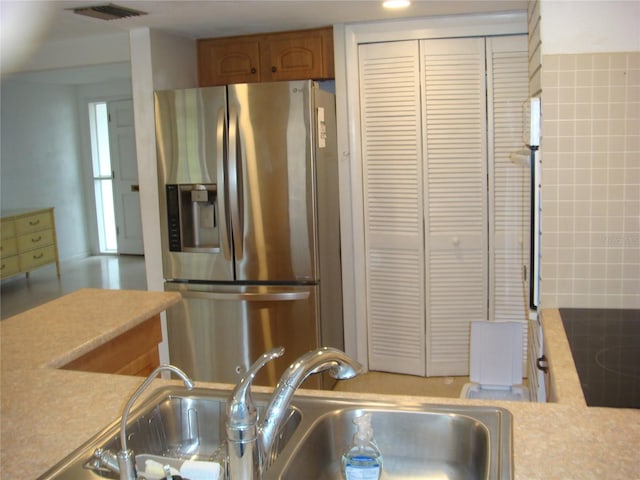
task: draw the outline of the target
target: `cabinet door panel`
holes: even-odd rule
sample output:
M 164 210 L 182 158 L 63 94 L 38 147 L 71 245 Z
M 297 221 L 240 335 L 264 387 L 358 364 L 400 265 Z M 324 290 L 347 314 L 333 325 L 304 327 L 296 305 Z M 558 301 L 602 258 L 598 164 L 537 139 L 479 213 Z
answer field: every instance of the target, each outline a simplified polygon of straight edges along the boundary
M 269 37 L 266 43 L 269 58 L 268 67 L 270 71 L 266 75 L 270 75 L 271 80 L 275 81 L 303 79 L 307 78 L 314 79 L 323 78 L 324 74 L 323 69 L 323 38 L 320 36 L 292 35 Z
M 242 38 L 216 39 L 199 40 L 198 45 L 198 58 L 199 80 L 200 86 L 207 86 L 257 82 L 261 81 L 260 66 L 260 40 L 256 37 Z

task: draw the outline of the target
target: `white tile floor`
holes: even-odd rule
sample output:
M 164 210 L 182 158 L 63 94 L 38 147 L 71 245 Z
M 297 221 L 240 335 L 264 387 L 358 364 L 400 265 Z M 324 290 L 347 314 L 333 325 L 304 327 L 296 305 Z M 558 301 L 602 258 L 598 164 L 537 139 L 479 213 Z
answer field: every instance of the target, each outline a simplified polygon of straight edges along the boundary
M 61 264 L 61 278 L 56 277 L 55 266 L 51 265 L 32 271 L 28 279 L 22 274 L 2 281 L 0 292 L 0 319 L 4 319 L 81 288 L 129 289 L 146 290 L 146 281 L 143 256 L 96 256 Z M 436 377 L 426 378 L 380 372 L 369 372 L 353 379 L 339 382 L 334 389 L 345 392 L 359 392 L 389 394 L 422 395 L 437 397 L 458 397 L 463 384 L 468 381 L 468 377 Z
M 61 277 L 57 278 L 54 264 L 31 271 L 28 279 L 25 275 L 19 275 L 2 281 L 0 292 L 0 319 L 6 318 L 66 294 L 82 288 L 126 289 L 147 290 L 143 256 L 94 256 L 83 259 L 61 263 Z

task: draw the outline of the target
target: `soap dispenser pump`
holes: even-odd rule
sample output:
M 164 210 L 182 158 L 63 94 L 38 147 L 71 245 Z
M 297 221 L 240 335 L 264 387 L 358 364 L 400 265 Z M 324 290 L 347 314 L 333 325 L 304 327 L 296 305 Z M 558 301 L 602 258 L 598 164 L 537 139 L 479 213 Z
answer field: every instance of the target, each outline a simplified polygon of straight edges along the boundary
M 352 445 L 349 449 L 342 457 L 342 472 L 345 480 L 379 480 L 382 472 L 382 456 L 373 438 L 373 431 L 371 425 L 371 413 L 366 413 L 352 420 L 357 429 L 354 435 Z

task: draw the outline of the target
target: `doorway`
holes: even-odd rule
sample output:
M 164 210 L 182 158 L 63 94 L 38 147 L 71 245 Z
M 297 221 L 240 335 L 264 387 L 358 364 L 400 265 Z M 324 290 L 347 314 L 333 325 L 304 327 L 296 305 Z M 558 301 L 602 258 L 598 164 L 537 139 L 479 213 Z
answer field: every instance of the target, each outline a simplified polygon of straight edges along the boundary
M 126 254 L 143 255 L 143 249 L 141 219 L 132 104 L 132 100 L 95 101 L 89 104 L 92 162 L 92 176 L 98 235 L 99 254 Z

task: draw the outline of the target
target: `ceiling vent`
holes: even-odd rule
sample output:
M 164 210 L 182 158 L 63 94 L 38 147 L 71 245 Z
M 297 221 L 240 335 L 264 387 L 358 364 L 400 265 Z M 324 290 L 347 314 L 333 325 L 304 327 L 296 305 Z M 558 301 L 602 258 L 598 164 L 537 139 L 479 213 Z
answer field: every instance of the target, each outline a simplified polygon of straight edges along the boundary
M 148 14 L 147 13 L 109 3 L 111 4 L 76 8 L 72 9 L 74 13 L 104 20 L 113 20 L 144 15 Z

